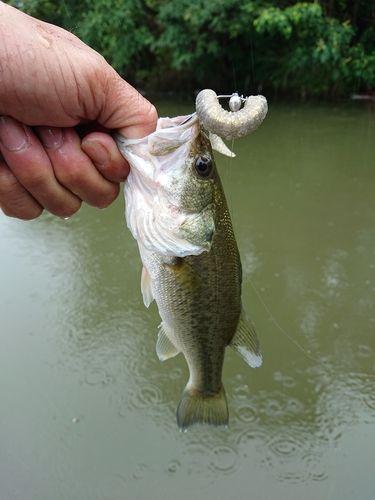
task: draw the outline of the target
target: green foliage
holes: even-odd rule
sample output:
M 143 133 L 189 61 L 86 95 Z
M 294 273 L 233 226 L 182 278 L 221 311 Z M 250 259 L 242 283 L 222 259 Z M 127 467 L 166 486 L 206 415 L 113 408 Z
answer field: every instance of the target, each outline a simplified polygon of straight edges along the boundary
M 254 12 L 260 9 L 261 0 L 245 3 L 241 0 L 170 0 L 161 5 L 158 14 L 158 21 L 163 28 L 161 35 L 155 41 L 152 48 L 157 55 L 165 51 L 169 53 L 171 64 L 177 70 L 194 76 L 196 86 L 212 86 L 219 87 L 224 91 L 229 91 L 238 85 L 242 91 L 245 81 L 251 79 L 254 63 L 252 46 L 255 33 L 253 25 Z
M 375 85 L 375 31 L 371 3 L 366 0 L 327 0 L 311 2 L 294 2 L 285 0 L 168 0 L 57 0 L 9 0 L 13 5 L 36 17 L 59 25 L 73 32 L 98 51 L 122 74 L 133 83 L 157 90 L 191 90 L 198 87 L 210 86 L 222 92 L 238 91 L 248 93 L 271 87 L 286 94 L 336 96 L 373 89 Z
M 56 1 L 50 0 L 10 0 L 6 2 L 30 15 L 47 22 L 61 26 L 70 31 L 74 31 L 75 25 L 75 19 L 78 19 L 84 10 L 85 2 L 79 2 L 72 0 L 60 0 Z
M 344 8 L 345 2 L 336 2 L 341 20 L 325 14 L 335 3 L 331 1 L 325 6 L 318 3 L 299 2 L 292 5 L 288 2 L 269 2 L 262 0 L 247 2 L 236 0 L 172 0 L 160 5 L 158 19 L 165 31 L 154 41 L 153 48 L 157 51 L 169 51 L 171 63 L 177 70 L 195 74 L 200 85 L 214 85 L 222 87 L 237 86 L 240 91 L 250 83 L 252 90 L 264 86 L 271 86 L 287 93 L 293 92 L 298 95 L 327 95 L 335 96 L 358 91 L 360 87 L 371 88 L 374 84 L 374 47 L 370 46 L 369 40 L 375 40 L 375 29 L 369 25 L 364 32 L 367 45 L 358 38 L 359 29 L 354 27 L 350 19 L 354 15 Z M 357 18 L 360 5 L 357 1 Z
M 275 8 L 265 9 L 254 22 L 257 32 L 262 35 L 269 35 L 273 55 L 278 54 L 283 61 L 281 72 L 274 72 L 272 67 L 268 67 L 268 77 L 276 87 L 308 89 L 311 94 L 319 94 L 326 93 L 334 89 L 337 93 L 348 75 L 348 57 L 351 41 L 356 33 L 348 21 L 341 22 L 334 18 L 324 16 L 321 6 L 316 3 L 298 3 L 283 10 Z
M 153 37 L 146 25 L 146 16 L 140 0 L 101 0 L 94 3 L 87 4 L 87 10 L 83 14 L 77 26 L 77 33 L 85 42 L 103 55 L 117 71 L 124 73 L 129 73 L 134 76 L 133 65 L 138 66 L 142 61 L 142 55 L 152 42 Z
M 351 47 L 348 56 L 348 65 L 350 65 L 350 72 L 348 78 L 348 80 L 359 88 L 364 86 L 370 89 L 375 89 L 375 44 L 374 27 L 367 27 L 362 34 L 357 44 Z

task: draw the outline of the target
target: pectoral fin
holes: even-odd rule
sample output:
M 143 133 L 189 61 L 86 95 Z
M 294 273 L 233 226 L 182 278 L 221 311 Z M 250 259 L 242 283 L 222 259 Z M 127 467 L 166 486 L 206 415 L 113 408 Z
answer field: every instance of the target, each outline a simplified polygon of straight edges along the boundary
M 141 290 L 143 298 L 144 305 L 148 308 L 151 303 L 154 299 L 154 296 L 152 286 L 152 282 L 149 274 L 145 267 L 142 268 L 141 283 Z
M 168 359 L 175 356 L 180 352 L 174 345 L 167 335 L 163 327 L 163 323 L 162 322 L 159 328 L 158 339 L 156 345 L 156 351 L 158 356 L 161 361 Z
M 232 340 L 229 344 L 251 367 L 255 368 L 261 366 L 262 362 L 262 356 L 259 342 L 254 327 L 247 316 L 246 312 L 242 310 L 236 332 Z

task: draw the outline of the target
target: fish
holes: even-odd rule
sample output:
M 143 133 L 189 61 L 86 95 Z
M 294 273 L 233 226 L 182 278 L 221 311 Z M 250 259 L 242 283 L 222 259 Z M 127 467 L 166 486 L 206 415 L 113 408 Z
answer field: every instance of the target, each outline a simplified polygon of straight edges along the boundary
M 138 244 L 142 264 L 141 289 L 144 303 L 147 308 L 155 299 L 162 322 L 159 327 L 156 349 L 159 359 L 164 361 L 182 352 L 188 365 L 190 376 L 177 408 L 176 416 L 179 429 L 183 432 L 195 424 L 205 424 L 220 428 L 226 428 L 230 419 L 222 376 L 225 351 L 228 345 L 250 366 L 256 368 L 262 364 L 262 355 L 258 337 L 252 324 L 242 306 L 241 297 L 242 272 L 240 257 L 225 196 L 209 138 L 196 113 L 172 118 L 159 118 L 156 131 L 142 139 L 127 139 L 116 132 L 115 138 L 120 151 L 130 164 L 130 172 L 124 186 L 127 225 Z

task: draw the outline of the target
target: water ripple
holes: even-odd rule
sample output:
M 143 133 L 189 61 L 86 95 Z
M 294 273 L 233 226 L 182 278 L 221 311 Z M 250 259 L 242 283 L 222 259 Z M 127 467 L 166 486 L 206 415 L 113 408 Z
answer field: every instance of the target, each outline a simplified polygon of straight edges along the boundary
M 305 406 L 301 401 L 296 398 L 292 397 L 288 399 L 286 408 L 287 412 L 295 414 L 300 414 L 304 412 L 305 410 Z
M 279 429 L 276 434 L 269 437 L 267 445 L 268 445 L 268 450 L 272 452 L 269 456 L 271 462 L 277 457 L 281 463 L 286 459 L 289 459 L 300 455 L 308 449 L 309 445 L 305 435 L 303 436 L 298 432 L 290 430 L 284 430 L 280 433 Z
M 246 458 L 253 455 L 256 451 L 259 445 L 263 450 L 264 445 L 263 443 L 267 440 L 268 432 L 266 428 L 258 425 L 252 425 L 245 428 L 244 430 L 243 426 L 240 431 L 236 433 L 234 439 L 240 453 Z
M 252 423 L 259 419 L 259 409 L 256 405 L 251 402 L 245 403 L 245 402 L 236 406 L 234 413 L 233 411 L 233 416 L 237 416 L 237 417 L 241 422 L 248 423 Z
M 131 393 L 128 401 L 130 409 L 144 409 L 160 404 L 163 400 L 163 395 L 162 391 L 158 385 L 152 385 L 148 382 L 144 382 L 143 384 L 139 386 L 139 390 Z
M 275 372 L 274 375 L 274 380 L 282 383 L 285 388 L 292 388 L 296 386 L 296 382 L 293 377 L 288 376 L 284 375 L 280 372 Z
M 270 467 L 276 474 L 278 479 L 283 482 L 294 483 L 305 482 L 311 480 L 324 480 L 327 476 L 324 467 L 322 466 L 321 453 L 322 453 L 321 444 L 314 435 L 310 433 L 303 427 L 295 426 L 281 430 L 277 429 L 266 439 L 266 450 L 264 456 L 264 463 Z
M 370 346 L 364 345 L 359 345 L 358 348 L 358 353 L 357 353 L 359 357 L 368 358 L 370 357 L 372 353 L 372 349 Z
M 181 463 L 176 459 L 172 459 L 167 466 L 166 473 L 171 476 L 175 476 L 179 469 L 181 469 Z
M 209 467 L 212 471 L 221 473 L 222 474 L 231 474 L 237 469 L 239 461 L 239 457 L 237 449 L 226 444 L 222 444 L 214 447 L 211 451 L 211 459 Z
M 90 385 L 107 385 L 113 382 L 113 377 L 109 375 L 105 369 L 100 367 L 95 367 L 97 368 L 92 368 L 89 372 L 85 377 L 85 382 Z
M 168 375 L 171 380 L 180 380 L 183 372 L 181 368 L 177 367 L 168 372 Z
M 363 398 L 366 405 L 371 411 L 375 412 L 375 393 L 373 392 L 370 393 L 362 395 L 365 397 Z
M 328 476 L 325 465 L 322 462 L 321 458 L 316 455 L 312 454 L 307 454 L 306 456 L 302 457 L 302 461 L 304 468 L 308 473 L 308 478 L 315 481 L 322 481 L 328 478 Z
M 249 386 L 245 385 L 241 385 L 243 386 L 238 386 L 233 389 L 232 395 L 235 400 L 243 401 L 247 401 L 251 398 L 251 394 Z
M 196 435 L 192 438 L 185 434 L 181 435 L 181 440 L 184 446 L 184 451 L 178 460 L 173 460 L 168 464 L 167 473 L 172 476 L 180 467 L 186 472 L 206 481 L 211 481 L 213 476 L 232 474 L 237 470 L 241 460 L 238 446 L 234 443 L 227 442 L 228 435 L 222 431 L 196 428 Z
M 142 463 L 138 464 L 136 464 L 136 466 L 132 474 L 132 479 L 138 481 L 142 480 L 147 472 L 148 471 L 148 467 L 146 464 Z
M 287 401 L 287 397 L 281 393 L 276 396 L 269 398 L 266 402 L 264 410 L 266 415 L 269 417 L 275 418 L 284 416 L 286 412 Z

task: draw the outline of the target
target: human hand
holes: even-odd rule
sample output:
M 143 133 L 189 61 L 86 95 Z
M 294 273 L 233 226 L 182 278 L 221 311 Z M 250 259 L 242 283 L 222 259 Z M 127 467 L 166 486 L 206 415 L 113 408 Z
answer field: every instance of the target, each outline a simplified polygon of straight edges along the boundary
M 0 64 L 1 74 L 0 115 L 0 206 L 5 214 L 22 219 L 31 219 L 39 216 L 44 209 L 63 218 L 69 217 L 77 211 L 83 201 L 99 208 L 107 207 L 119 194 L 119 182 L 125 180 L 130 168 L 109 133 L 110 129 L 118 129 L 122 135 L 131 138 L 142 137 L 155 130 L 157 116 L 155 108 L 113 70 L 100 55 L 91 49 L 73 35 L 55 26 L 44 23 L 0 2 Z M 94 131 L 87 132 L 88 127 Z

